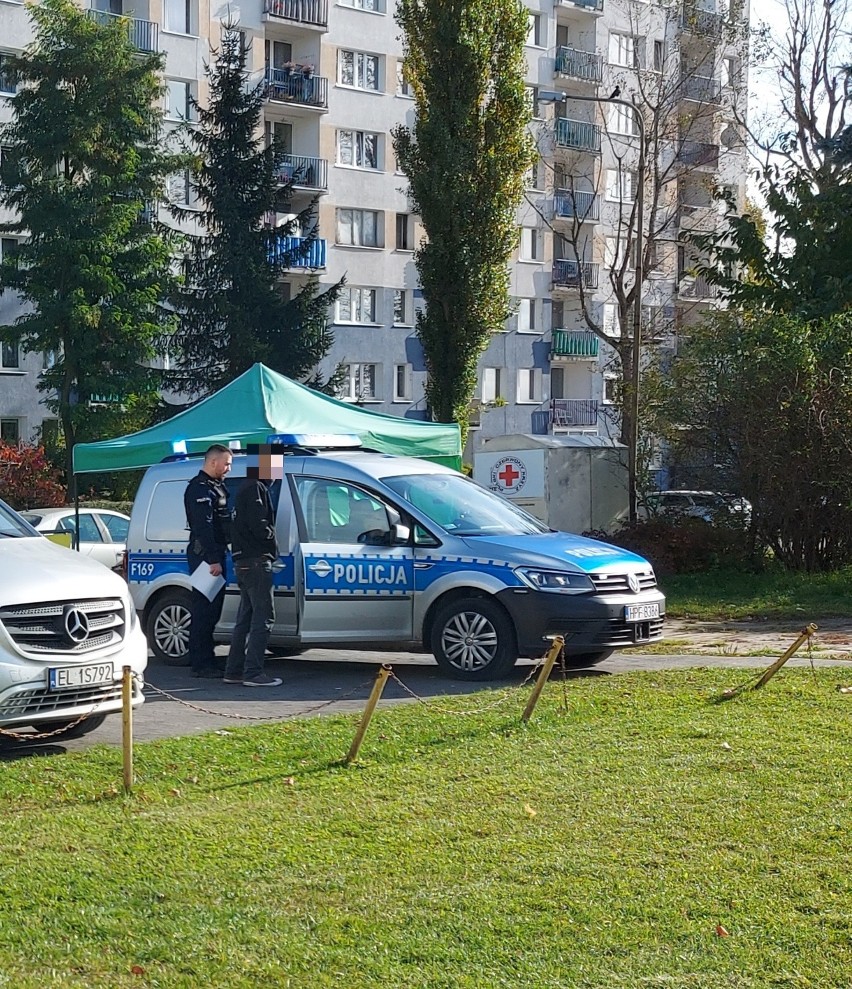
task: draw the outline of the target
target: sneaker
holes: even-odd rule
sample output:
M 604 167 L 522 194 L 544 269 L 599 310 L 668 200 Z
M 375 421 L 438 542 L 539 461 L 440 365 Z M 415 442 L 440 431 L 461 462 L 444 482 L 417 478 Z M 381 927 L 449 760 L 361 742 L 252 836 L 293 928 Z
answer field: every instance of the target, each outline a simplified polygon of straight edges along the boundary
M 281 678 L 273 677 L 267 674 L 263 673 L 248 679 L 243 680 L 242 683 L 245 686 L 258 686 L 275 687 L 281 685 L 283 682 Z
M 227 684 L 234 684 L 243 685 L 243 679 L 242 675 L 230 675 L 226 674 L 223 678 L 223 682 Z

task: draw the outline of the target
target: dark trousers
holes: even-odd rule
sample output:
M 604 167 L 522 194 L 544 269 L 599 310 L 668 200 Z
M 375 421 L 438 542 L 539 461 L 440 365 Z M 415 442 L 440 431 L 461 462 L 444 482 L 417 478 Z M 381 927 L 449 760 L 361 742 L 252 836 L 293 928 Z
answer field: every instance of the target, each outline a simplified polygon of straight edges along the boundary
M 212 601 L 195 589 L 191 589 L 191 620 L 189 633 L 188 650 L 189 663 L 193 671 L 197 672 L 217 665 L 214 649 L 215 644 L 213 634 L 222 612 L 225 594 L 224 586 Z M 194 553 L 187 553 L 190 574 L 204 561 Z
M 274 620 L 273 578 L 271 561 L 266 560 L 248 560 L 235 562 L 234 567 L 240 593 L 239 609 L 232 636 L 224 677 L 230 679 L 250 679 L 263 673 L 266 646 Z

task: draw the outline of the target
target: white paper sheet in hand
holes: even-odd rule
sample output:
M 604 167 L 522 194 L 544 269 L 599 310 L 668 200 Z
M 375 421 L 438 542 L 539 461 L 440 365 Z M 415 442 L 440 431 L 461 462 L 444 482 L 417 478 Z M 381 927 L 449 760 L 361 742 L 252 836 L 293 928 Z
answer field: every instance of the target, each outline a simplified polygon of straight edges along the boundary
M 215 576 L 210 573 L 210 565 L 203 561 L 195 570 L 190 577 L 191 586 L 212 601 L 225 585 L 225 580 L 223 576 Z

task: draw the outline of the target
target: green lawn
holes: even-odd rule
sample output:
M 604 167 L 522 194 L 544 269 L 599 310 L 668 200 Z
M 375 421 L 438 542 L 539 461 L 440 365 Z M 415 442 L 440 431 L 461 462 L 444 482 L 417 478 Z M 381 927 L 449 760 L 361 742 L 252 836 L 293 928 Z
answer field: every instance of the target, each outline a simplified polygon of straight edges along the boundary
M 706 573 L 664 577 L 659 581 L 667 597 L 667 614 L 671 617 L 705 619 L 741 619 L 756 617 L 783 619 L 810 620 L 828 616 L 852 616 L 852 567 L 828 574 L 801 574 L 772 569 L 756 574 L 739 571 L 710 571 Z
M 837 691 L 849 670 L 783 670 L 766 689 L 720 703 L 720 692 L 752 676 L 741 669 L 583 677 L 550 683 L 530 725 L 518 723 L 526 687 L 507 706 L 468 718 L 411 705 L 378 711 L 356 767 L 337 766 L 353 735 L 353 716 L 306 720 L 136 746 L 138 785 L 130 799 L 117 795 L 121 753 L 107 749 L 0 763 L 2 894 L 0 898 L 0 986 L 27 989 L 62 987 L 354 987 L 637 989 L 848 989 L 852 980 L 852 895 L 849 866 L 850 697 Z M 442 706 L 464 710 L 487 701 L 489 694 L 441 701 Z

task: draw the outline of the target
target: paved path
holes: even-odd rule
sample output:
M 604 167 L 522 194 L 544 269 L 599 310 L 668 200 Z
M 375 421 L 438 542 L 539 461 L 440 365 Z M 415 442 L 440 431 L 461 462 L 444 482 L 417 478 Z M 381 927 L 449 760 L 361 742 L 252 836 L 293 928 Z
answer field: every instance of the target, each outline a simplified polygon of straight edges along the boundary
M 391 662 L 395 673 L 415 694 L 424 698 L 484 693 L 506 684 L 520 683 L 529 672 L 531 663 L 521 662 L 510 680 L 480 684 L 456 681 L 441 674 L 431 657 L 420 654 L 353 651 L 342 653 L 334 660 L 329 650 L 310 650 L 297 659 L 270 661 L 267 669 L 283 677 L 285 683 L 279 688 L 251 688 L 192 678 L 186 668 L 169 668 L 151 662 L 146 676 L 150 684 L 194 706 L 187 707 L 148 689 L 145 705 L 134 712 L 134 737 L 138 742 L 243 726 L 252 722 L 219 716 L 205 711 L 273 720 L 330 713 L 361 711 L 376 675 L 377 663 Z M 766 667 L 772 658 L 735 655 L 674 654 L 660 655 L 619 655 L 590 670 L 577 671 L 570 676 L 610 675 L 635 670 L 675 669 L 701 666 Z M 55 753 L 84 749 L 96 743 L 119 746 L 121 742 L 121 718 L 113 715 L 103 726 L 82 739 L 32 746 L 13 745 L 0 747 L 0 760 L 42 753 Z M 392 679 L 385 688 L 382 703 L 413 702 L 409 694 Z M 819 659 L 820 663 L 848 665 L 852 682 L 852 663 L 835 659 Z M 781 637 L 779 653 L 795 638 L 795 632 Z M 791 660 L 791 665 L 808 665 L 807 656 Z

